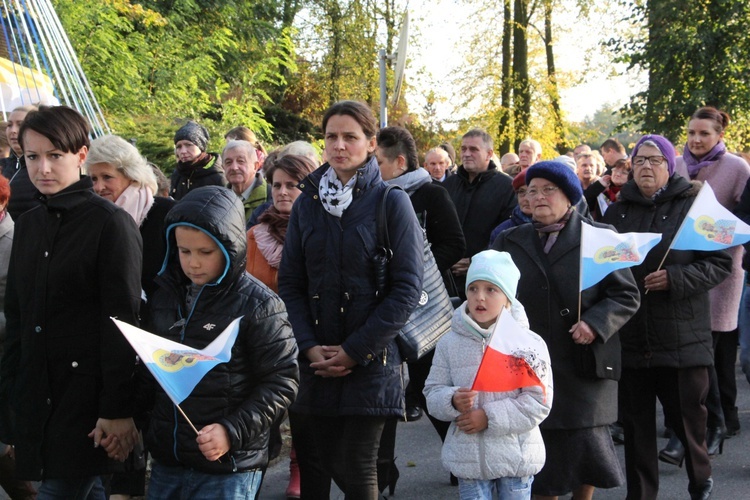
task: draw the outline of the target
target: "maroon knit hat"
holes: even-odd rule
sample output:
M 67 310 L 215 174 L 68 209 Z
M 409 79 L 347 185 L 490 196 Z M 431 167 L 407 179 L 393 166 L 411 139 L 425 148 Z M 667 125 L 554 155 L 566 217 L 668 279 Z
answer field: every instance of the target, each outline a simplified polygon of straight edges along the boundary
M 526 185 L 525 179 L 526 177 L 526 168 L 519 173 L 515 176 L 512 182 L 512 186 L 515 193 L 516 192 L 523 186 Z

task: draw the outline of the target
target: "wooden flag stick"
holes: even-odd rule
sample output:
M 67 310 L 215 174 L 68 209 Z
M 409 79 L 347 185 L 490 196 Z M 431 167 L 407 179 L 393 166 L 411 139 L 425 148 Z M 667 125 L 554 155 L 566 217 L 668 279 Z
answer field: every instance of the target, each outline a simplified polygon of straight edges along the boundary
M 199 432 L 188 417 L 187 416 L 179 405 L 175 404 L 175 405 L 179 411 L 197 435 L 199 435 Z

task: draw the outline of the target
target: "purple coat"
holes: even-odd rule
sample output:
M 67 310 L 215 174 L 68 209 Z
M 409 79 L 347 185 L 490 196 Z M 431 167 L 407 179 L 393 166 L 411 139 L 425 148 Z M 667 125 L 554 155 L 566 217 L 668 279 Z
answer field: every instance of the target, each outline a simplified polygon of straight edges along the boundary
M 712 325 L 712 331 L 727 332 L 736 329 L 738 325 L 738 314 L 743 285 L 744 272 L 742 268 L 743 246 L 735 246 L 728 250 L 732 257 L 733 262 L 731 275 L 722 283 L 710 290 Z M 718 201 L 728 210 L 734 211 L 750 175 L 750 166 L 740 157 L 728 152 L 717 161 L 701 169 L 695 179 L 709 183 L 715 194 Z M 676 161 L 675 172 L 689 180 L 687 167 L 683 158 L 679 156 Z

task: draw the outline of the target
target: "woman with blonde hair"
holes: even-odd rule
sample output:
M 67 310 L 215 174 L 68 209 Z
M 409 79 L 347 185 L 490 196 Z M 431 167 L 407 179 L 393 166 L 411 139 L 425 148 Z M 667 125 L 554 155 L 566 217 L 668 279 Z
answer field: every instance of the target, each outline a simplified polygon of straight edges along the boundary
M 175 202 L 171 199 L 154 196 L 158 191 L 157 180 L 152 168 L 135 147 L 125 140 L 115 135 L 106 135 L 93 140 L 84 166 L 94 185 L 94 190 L 98 195 L 111 201 L 125 210 L 135 221 L 139 228 L 143 241 L 143 264 L 141 280 L 144 293 L 148 297 L 155 288 L 153 281 L 163 262 L 166 250 L 163 224 L 164 218 Z

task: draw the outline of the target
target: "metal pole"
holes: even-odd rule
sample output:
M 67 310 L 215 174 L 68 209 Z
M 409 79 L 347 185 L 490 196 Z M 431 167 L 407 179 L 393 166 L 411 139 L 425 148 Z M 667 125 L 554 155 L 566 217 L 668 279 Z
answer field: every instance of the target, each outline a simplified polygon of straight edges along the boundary
M 380 88 L 380 127 L 383 128 L 387 127 L 387 117 L 386 72 L 386 59 L 387 57 L 385 49 L 380 49 L 378 53 L 379 58 Z

